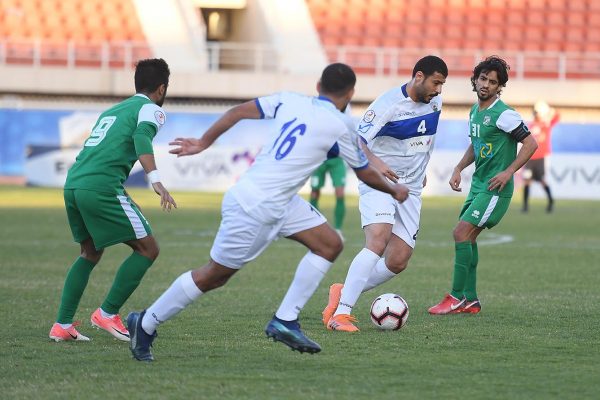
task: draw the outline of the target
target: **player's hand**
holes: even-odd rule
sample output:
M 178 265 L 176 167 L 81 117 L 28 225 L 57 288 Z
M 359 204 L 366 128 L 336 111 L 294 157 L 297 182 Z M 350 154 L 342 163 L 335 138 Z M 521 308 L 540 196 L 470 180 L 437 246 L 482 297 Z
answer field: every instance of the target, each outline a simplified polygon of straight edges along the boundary
M 162 184 L 161 182 L 157 182 L 152 184 L 154 190 L 160 197 L 160 205 L 163 210 L 169 211 L 173 208 L 177 208 L 177 204 L 173 198 L 167 190 Z
M 507 171 L 503 171 L 498 174 L 489 180 L 488 183 L 489 183 L 488 190 L 493 190 L 497 189 L 500 193 L 512 177 L 511 173 Z
M 455 168 L 449 181 L 450 186 L 453 191 L 461 192 L 463 188 L 460 188 L 461 178 L 461 171 Z
M 393 198 L 400 202 L 401 203 L 405 201 L 408 197 L 409 193 L 409 189 L 404 185 L 400 184 L 397 184 L 393 185 L 394 189 L 394 193 L 392 194 Z
M 379 159 L 375 159 L 377 160 L 373 160 L 375 168 L 381 172 L 384 176 L 390 180 L 395 183 L 397 183 L 399 177 L 387 164 L 383 162 Z
M 189 138 L 176 138 L 175 140 L 169 143 L 169 145 L 178 146 L 178 147 L 170 150 L 169 153 L 174 154 L 178 157 L 191 155 L 199 153 L 206 149 L 208 146 L 204 144 L 201 139 Z

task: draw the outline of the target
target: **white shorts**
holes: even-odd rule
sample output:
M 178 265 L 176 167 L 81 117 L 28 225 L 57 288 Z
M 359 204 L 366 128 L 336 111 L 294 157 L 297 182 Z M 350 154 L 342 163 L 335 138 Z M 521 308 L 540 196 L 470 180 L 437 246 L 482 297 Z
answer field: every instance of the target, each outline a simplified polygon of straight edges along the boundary
M 326 219 L 307 202 L 297 195 L 292 198 L 286 207 L 286 213 L 281 219 L 272 224 L 265 224 L 254 219 L 240 206 L 233 195 L 226 193 L 222 203 L 222 220 L 210 253 L 211 258 L 218 263 L 230 268 L 239 269 L 245 264 L 259 256 L 268 246 L 272 242 L 280 237 L 287 237 L 299 232 L 316 227 L 326 222 Z
M 414 249 L 419 228 L 420 216 L 422 201 L 420 196 L 412 194 L 409 195 L 406 201 L 400 203 L 387 193 L 372 190 L 360 195 L 359 202 L 359 208 L 361 215 L 361 222 L 363 228 L 368 225 L 376 223 L 385 223 L 393 225 L 392 233 L 399 237 Z

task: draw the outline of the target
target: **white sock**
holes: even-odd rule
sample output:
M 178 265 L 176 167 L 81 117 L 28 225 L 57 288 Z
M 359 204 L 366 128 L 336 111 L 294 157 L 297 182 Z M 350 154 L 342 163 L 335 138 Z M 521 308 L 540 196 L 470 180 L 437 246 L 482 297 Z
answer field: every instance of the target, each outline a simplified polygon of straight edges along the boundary
M 374 267 L 364 288 L 363 289 L 363 293 L 369 290 L 386 282 L 397 275 L 397 274 L 389 270 L 385 263 L 385 259 L 381 258 Z
M 338 307 L 334 315 L 345 314 L 351 314 L 352 309 L 357 301 L 365 286 L 374 267 L 380 258 L 380 256 L 367 248 L 363 248 L 356 256 L 353 260 L 349 268 L 342 292 Z
M 73 324 L 71 323 L 66 324 L 62 324 L 57 322 L 61 327 L 61 328 L 66 329 L 70 328 Z
M 115 314 L 111 314 L 107 313 L 101 308 L 100 307 L 101 315 L 104 318 L 111 318 L 115 316 Z
M 331 262 L 309 251 L 302 259 L 298 265 L 294 278 L 281 304 L 276 313 L 276 317 L 286 321 L 296 320 L 300 312 L 310 298 L 314 293 L 322 279 L 331 266 Z
M 199 297 L 203 293 L 195 284 L 192 277 L 191 270 L 178 277 L 166 291 L 147 309 L 142 322 L 142 327 L 145 332 L 151 335 L 154 333 L 158 325 L 170 319 L 181 311 Z

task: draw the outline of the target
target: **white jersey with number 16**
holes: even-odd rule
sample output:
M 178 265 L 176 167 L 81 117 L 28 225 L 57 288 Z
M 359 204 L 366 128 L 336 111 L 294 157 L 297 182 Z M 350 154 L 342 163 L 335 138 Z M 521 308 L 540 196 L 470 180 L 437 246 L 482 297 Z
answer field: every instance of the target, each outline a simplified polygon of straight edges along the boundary
M 248 214 L 255 216 L 267 223 L 274 221 L 284 215 L 286 205 L 305 183 L 315 169 L 329 157 L 339 155 L 354 169 L 365 168 L 369 163 L 360 147 L 352 119 L 338 110 L 331 101 L 323 97 L 312 97 L 290 92 L 281 92 L 273 95 L 256 99 L 256 103 L 264 118 L 276 120 L 276 130 L 270 134 L 257 158 L 251 167 L 229 191 Z

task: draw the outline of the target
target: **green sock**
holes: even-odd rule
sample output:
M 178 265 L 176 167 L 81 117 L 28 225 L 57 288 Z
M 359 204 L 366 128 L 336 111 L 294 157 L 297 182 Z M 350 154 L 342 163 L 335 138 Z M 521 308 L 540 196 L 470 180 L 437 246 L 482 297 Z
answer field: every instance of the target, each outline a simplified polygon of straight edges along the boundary
M 310 204 L 315 208 L 318 210 L 318 199 L 312 198 L 310 200 Z
M 471 264 L 473 254 L 470 240 L 465 242 L 459 242 L 455 243 L 455 259 L 453 279 L 452 290 L 451 295 L 458 299 L 462 299 L 464 295 L 465 282 L 467 277 L 467 272 L 468 268 Z
M 342 196 L 342 198 L 336 198 L 336 203 L 334 213 L 335 228 L 341 230 L 342 228 L 344 218 L 346 209 L 345 206 L 345 200 Z
M 476 272 L 477 274 L 478 256 L 478 250 L 477 243 L 473 241 L 472 246 L 472 256 L 471 263 L 468 269 L 464 292 L 467 301 L 472 301 L 478 298 L 476 290 L 476 283 L 477 279 Z
M 69 270 L 65 279 L 62 295 L 57 317 L 57 322 L 63 324 L 68 324 L 73 322 L 73 319 L 81 298 L 86 287 L 91 273 L 96 264 L 82 257 L 78 257 Z
M 134 251 L 121 265 L 118 270 L 110 290 L 101 306 L 102 310 L 109 314 L 118 314 L 120 309 L 138 286 L 141 280 L 154 261 Z

